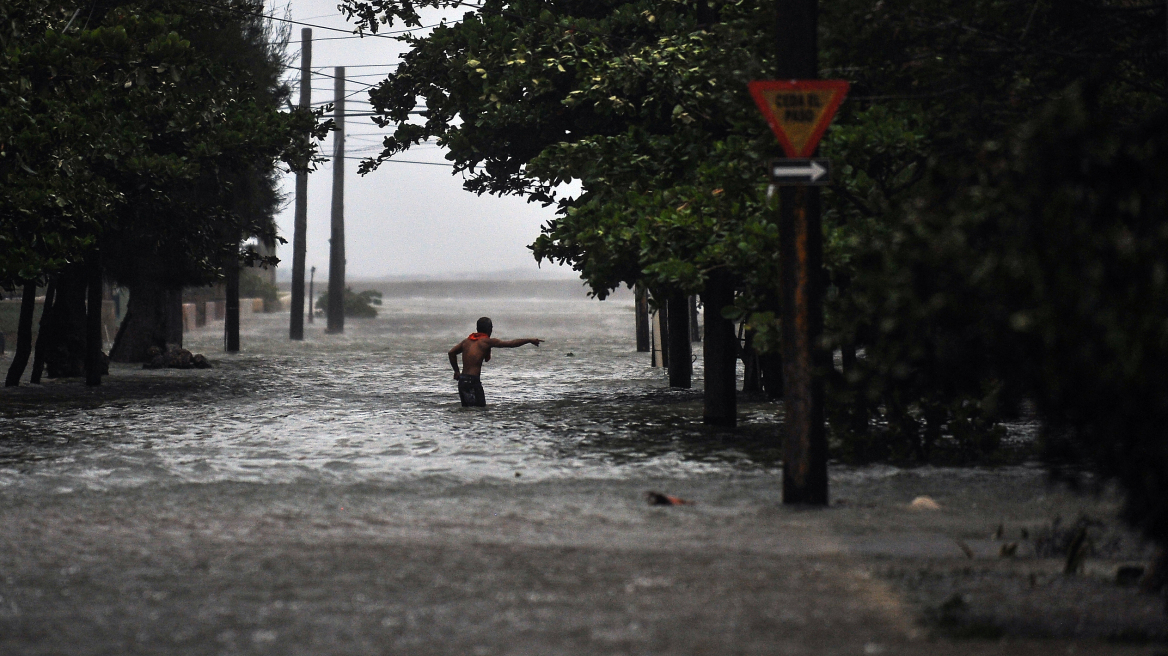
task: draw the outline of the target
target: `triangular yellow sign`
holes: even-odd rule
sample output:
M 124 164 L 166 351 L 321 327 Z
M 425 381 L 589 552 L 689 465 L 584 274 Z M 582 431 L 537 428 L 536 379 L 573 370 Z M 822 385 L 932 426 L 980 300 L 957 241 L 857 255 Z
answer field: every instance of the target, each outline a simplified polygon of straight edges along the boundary
M 753 81 L 749 83 L 749 89 L 756 103 L 783 147 L 787 156 L 791 158 L 805 158 L 811 156 L 847 93 L 849 83 L 842 80 L 791 80 L 787 81 Z

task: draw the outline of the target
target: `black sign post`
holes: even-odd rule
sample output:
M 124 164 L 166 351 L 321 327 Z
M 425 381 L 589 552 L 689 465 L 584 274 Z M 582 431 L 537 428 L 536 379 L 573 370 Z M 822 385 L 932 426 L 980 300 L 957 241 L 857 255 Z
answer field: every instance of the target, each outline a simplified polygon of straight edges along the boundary
M 828 505 L 827 446 L 824 422 L 823 383 L 817 368 L 825 357 L 819 342 L 823 324 L 822 247 L 823 236 L 820 215 L 820 195 L 817 185 L 799 184 L 779 187 L 780 213 L 779 217 L 784 388 L 783 467 L 783 503 L 788 504 Z M 817 0 L 778 0 L 777 78 L 781 80 L 814 80 L 818 77 L 817 54 Z

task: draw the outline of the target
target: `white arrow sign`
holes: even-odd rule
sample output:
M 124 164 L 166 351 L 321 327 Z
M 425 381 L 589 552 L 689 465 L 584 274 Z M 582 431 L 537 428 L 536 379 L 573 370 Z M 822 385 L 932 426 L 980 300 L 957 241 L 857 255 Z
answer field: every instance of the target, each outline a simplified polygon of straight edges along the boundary
M 802 159 L 784 159 L 774 161 L 771 166 L 771 179 L 774 184 L 796 184 L 825 185 L 830 183 L 830 160 Z

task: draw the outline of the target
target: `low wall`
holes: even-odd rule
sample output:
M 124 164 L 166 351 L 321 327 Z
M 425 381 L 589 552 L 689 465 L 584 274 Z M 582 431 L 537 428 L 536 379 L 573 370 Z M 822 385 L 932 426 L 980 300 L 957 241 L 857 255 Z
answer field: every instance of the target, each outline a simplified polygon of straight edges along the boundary
M 189 332 L 195 328 L 204 326 L 208 323 L 225 320 L 226 308 L 226 300 L 214 300 L 183 304 L 183 332 Z M 240 300 L 240 318 L 243 322 L 247 317 L 264 312 L 264 301 L 260 298 L 246 298 Z

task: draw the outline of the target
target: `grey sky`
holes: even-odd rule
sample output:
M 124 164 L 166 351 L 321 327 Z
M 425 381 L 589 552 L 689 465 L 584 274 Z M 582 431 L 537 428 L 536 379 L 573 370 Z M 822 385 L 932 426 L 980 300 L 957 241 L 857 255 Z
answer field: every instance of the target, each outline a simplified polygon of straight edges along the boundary
M 345 198 L 347 270 L 350 277 L 465 275 L 518 269 L 540 274 L 527 246 L 538 236 L 541 224 L 554 216 L 554 207 L 545 208 L 516 197 L 476 196 L 462 189 L 462 179 L 446 167 L 387 163 L 365 177 L 357 175 L 358 160 L 345 161 Z M 313 103 L 329 102 L 333 96 L 333 79 L 315 73 L 333 74 L 332 66 L 347 66 L 348 113 L 369 108 L 363 84 L 376 84 L 406 48 L 404 43 L 385 38 L 335 39 L 344 33 L 313 29 Z M 307 266 L 317 266 L 318 277 L 327 271 L 332 172 L 331 161 L 309 176 Z M 290 0 L 292 20 L 351 30 L 336 8 L 339 0 Z M 346 144 L 350 158 L 375 153 L 384 133 L 369 118 L 346 118 Z M 277 218 L 281 236 L 290 241 L 278 250 L 283 269 L 290 271 L 294 180 L 287 175 L 282 185 L 289 202 Z M 442 149 L 425 144 L 401 155 L 400 159 L 444 163 Z M 293 25 L 290 52 L 299 66 L 301 25 Z M 572 277 L 574 272 L 544 263 L 541 277 Z M 427 13 L 425 25 L 436 23 L 443 16 L 456 20 L 466 10 Z M 281 17 L 286 0 L 267 1 Z M 299 70 L 288 70 L 288 78 L 298 90 Z M 323 143 L 323 152 L 332 153 L 332 138 Z

